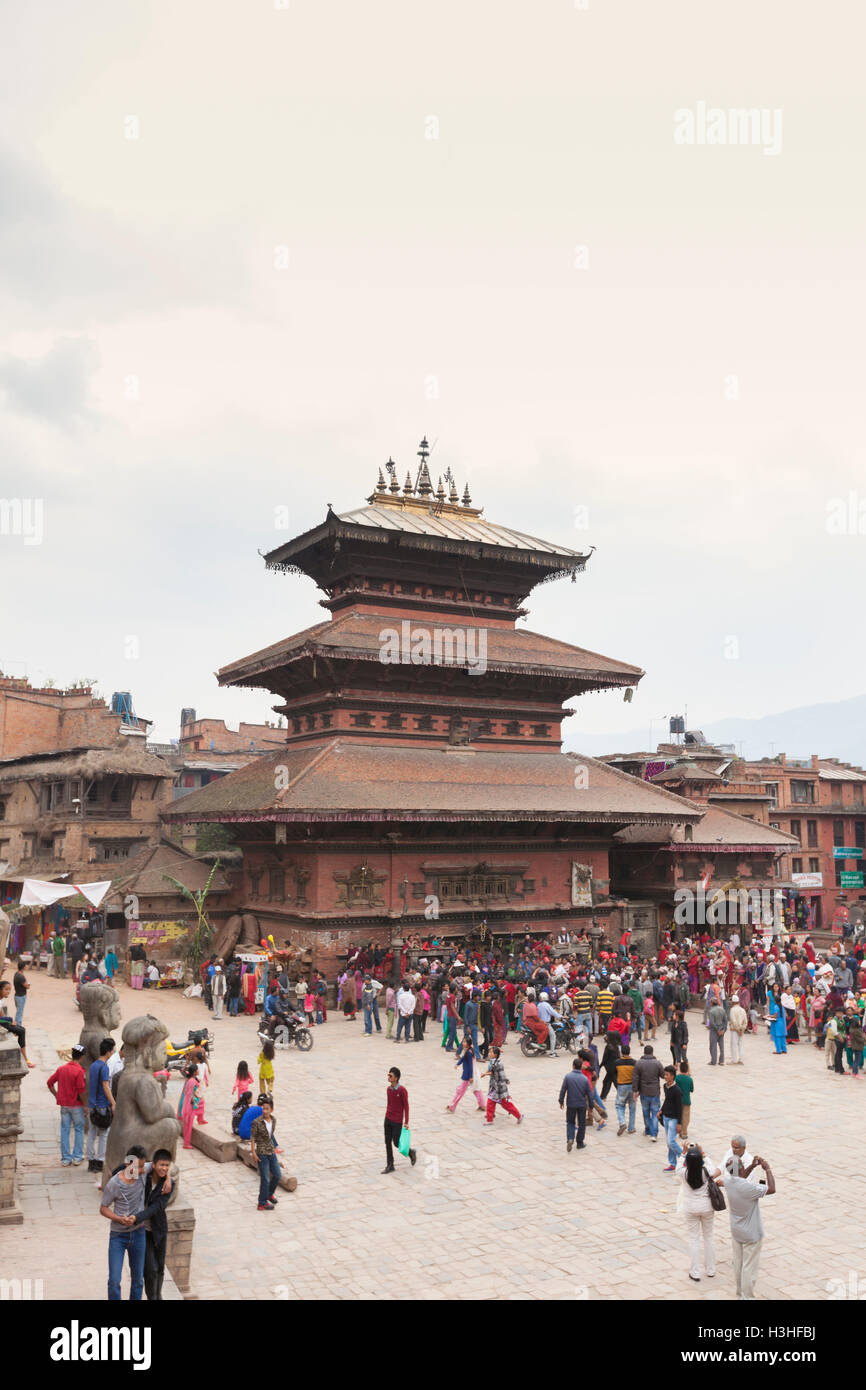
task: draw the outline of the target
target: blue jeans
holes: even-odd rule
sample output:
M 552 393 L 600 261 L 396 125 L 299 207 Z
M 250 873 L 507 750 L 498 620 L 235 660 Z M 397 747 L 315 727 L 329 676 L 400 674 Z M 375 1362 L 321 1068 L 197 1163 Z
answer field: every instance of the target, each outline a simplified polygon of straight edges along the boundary
M 376 1031 L 382 1031 L 381 1026 L 378 1007 L 378 1001 L 374 998 L 371 1004 L 363 1004 L 365 1029 L 366 1034 L 372 1034 L 372 1022 L 375 1017 Z
M 281 1176 L 281 1169 L 275 1154 L 258 1156 L 258 1165 L 260 1178 L 259 1205 L 265 1205 L 275 1191 Z
M 593 1031 L 592 1024 L 592 1014 L 589 1012 L 582 1012 L 577 1014 L 576 1019 L 576 1024 L 578 1031 L 585 1031 L 590 1039 Z
M 668 1148 L 668 1164 L 675 1164 L 677 1159 L 683 1151 L 677 1139 L 677 1122 L 675 1118 L 664 1116 L 663 1120 L 665 1135 Z
M 228 1000 L 228 1016 L 232 1016 L 236 1017 L 238 1014 L 238 1009 L 240 1001 L 240 996 L 236 995 L 235 996 L 229 995 Z
M 406 1041 L 410 1040 L 413 1022 L 413 1015 L 405 1016 L 401 1015 L 398 1020 L 396 1040 L 400 1042 L 401 1031 L 405 1030 Z
M 123 1267 L 124 1253 L 128 1254 L 130 1269 L 131 1285 L 130 1300 L 142 1300 L 143 1277 L 146 1247 L 146 1231 L 140 1227 L 112 1230 L 109 1240 L 109 1263 L 108 1296 L 109 1301 L 119 1301 L 121 1297 L 121 1279 Z
M 645 1128 L 645 1132 L 653 1137 L 658 1136 L 658 1113 L 660 1106 L 660 1096 L 649 1097 L 641 1096 L 640 1098 Z
M 603 1116 L 607 1118 L 607 1110 L 604 1104 L 601 1100 L 594 1085 L 591 1094 L 592 1100 L 597 1108 L 601 1111 Z
M 453 1050 L 457 1042 L 456 1033 L 457 1020 L 453 1019 L 446 1019 L 447 1026 L 446 1031 L 447 1040 L 445 1050 L 449 1052 Z M 399 1035 L 399 1022 L 398 1024 L 398 1037 Z
M 64 1163 L 79 1162 L 83 1160 L 84 1154 L 84 1107 L 63 1107 L 61 1109 L 60 1123 L 61 1129 L 61 1158 Z M 69 1143 L 71 1128 L 74 1132 L 74 1150 L 70 1154 Z
M 615 1106 L 619 1124 L 626 1124 L 625 1111 L 627 1103 L 629 1112 L 628 1125 L 628 1132 L 635 1132 L 636 1100 L 631 1083 L 626 1083 L 617 1086 Z
M 480 1055 L 478 1047 L 478 1028 L 476 1024 L 468 1024 L 465 1028 L 471 1039 L 473 1056 L 476 1060 L 480 1060 Z
M 586 1119 L 586 1106 L 575 1107 L 567 1106 L 566 1111 L 566 1125 L 567 1139 L 569 1143 L 573 1142 L 576 1134 L 578 1145 L 583 1144 L 585 1139 Z
M 26 994 L 21 996 L 14 996 L 15 1012 L 15 1020 L 16 1024 L 21 1025 L 27 997 Z

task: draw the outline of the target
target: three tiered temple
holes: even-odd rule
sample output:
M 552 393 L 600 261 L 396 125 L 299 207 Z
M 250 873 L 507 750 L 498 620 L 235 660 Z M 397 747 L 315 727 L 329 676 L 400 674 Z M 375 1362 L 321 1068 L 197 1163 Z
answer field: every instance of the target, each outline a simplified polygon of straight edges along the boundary
M 553 933 L 594 920 L 611 934 L 629 914 L 629 904 L 611 897 L 609 857 L 614 835 L 626 826 L 681 826 L 701 819 L 693 804 L 593 760 L 562 753 L 563 702 L 587 691 L 634 687 L 644 673 L 635 667 L 515 626 L 537 584 L 579 575 L 589 556 L 487 520 L 448 474 L 433 488 L 425 440 L 416 471 L 401 487 L 390 459 L 363 508 L 337 515 L 329 506 L 323 523 L 266 555 L 268 568 L 312 577 L 323 592 L 326 620 L 221 669 L 219 684 L 269 690 L 288 723 L 287 746 L 184 798 L 165 818 L 174 822 L 230 824 L 243 850 L 243 872 L 236 883 L 233 923 L 240 940 L 269 935 L 311 947 L 323 968 L 337 959 L 349 940 L 383 943 L 412 932 L 464 935 L 486 922 L 491 931 Z

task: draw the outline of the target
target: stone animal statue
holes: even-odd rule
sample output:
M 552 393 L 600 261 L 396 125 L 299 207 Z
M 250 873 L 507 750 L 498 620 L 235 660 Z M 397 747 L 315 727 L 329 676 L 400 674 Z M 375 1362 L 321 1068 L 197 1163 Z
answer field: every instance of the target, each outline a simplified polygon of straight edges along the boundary
M 99 1058 L 99 1043 L 121 1025 L 121 1005 L 119 995 L 113 987 L 100 981 L 94 981 L 80 986 L 80 1000 L 84 1021 L 79 1040 L 88 1055 L 80 1060 L 86 1071 L 91 1063 Z
M 171 1201 L 175 1200 L 177 1189 L 177 1172 L 174 1162 L 181 1126 L 175 1114 L 175 1107 L 165 1098 L 164 1089 L 152 1074 L 165 1068 L 167 1029 L 155 1016 L 143 1015 L 128 1021 L 123 1028 L 124 1066 L 117 1079 L 116 1111 L 108 1133 L 104 1169 L 107 1175 L 124 1163 L 130 1144 L 143 1145 L 149 1161 L 157 1148 L 164 1148 L 172 1154 L 174 1190 Z

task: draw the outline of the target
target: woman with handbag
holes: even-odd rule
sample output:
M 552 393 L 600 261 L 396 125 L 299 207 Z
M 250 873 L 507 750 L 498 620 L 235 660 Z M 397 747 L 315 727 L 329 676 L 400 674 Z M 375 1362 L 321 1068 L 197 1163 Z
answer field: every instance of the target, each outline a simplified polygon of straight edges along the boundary
M 690 1279 L 698 1283 L 701 1278 L 701 1251 L 703 1245 L 703 1266 L 708 1277 L 714 1277 L 716 1272 L 714 1241 L 714 1223 L 715 1211 L 725 1209 L 724 1199 L 715 1181 L 721 1174 L 717 1168 L 711 1173 L 712 1166 L 699 1145 L 691 1145 L 681 1159 L 676 1175 L 681 1185 L 676 1208 L 685 1215 L 690 1247 Z

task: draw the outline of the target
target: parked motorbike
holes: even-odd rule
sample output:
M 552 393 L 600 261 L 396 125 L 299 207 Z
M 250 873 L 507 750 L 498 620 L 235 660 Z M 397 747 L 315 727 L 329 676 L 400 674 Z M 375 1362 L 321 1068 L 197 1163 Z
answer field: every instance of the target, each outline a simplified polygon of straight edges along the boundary
M 562 1049 L 577 1054 L 581 1045 L 581 1036 L 573 1019 L 569 1018 L 555 1024 L 555 1046 L 557 1051 Z M 523 1056 L 541 1055 L 549 1052 L 549 1046 L 547 1038 L 543 1043 L 538 1041 L 535 1035 L 528 1027 L 521 1028 L 520 1045 Z
M 199 1048 L 203 1048 L 209 1057 L 215 1045 L 214 1036 L 206 1029 L 199 1030 L 189 1030 L 186 1043 L 167 1041 L 166 1046 L 167 1066 L 169 1070 L 181 1070 L 190 1059 L 192 1053 Z
M 314 1040 L 311 1032 L 300 1015 L 289 1013 L 282 1019 L 272 1018 L 263 1023 L 258 1030 L 258 1035 L 261 1042 L 272 1041 L 276 1047 L 285 1049 L 293 1045 L 303 1052 L 311 1050 Z

